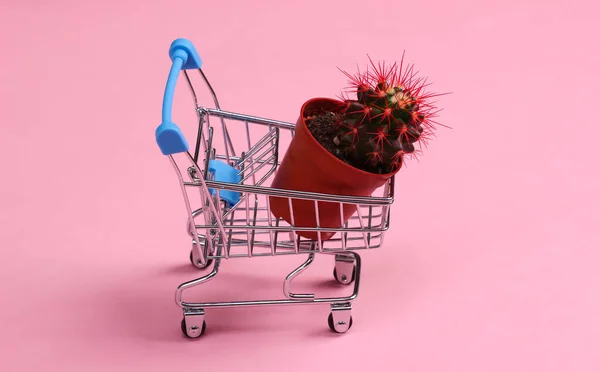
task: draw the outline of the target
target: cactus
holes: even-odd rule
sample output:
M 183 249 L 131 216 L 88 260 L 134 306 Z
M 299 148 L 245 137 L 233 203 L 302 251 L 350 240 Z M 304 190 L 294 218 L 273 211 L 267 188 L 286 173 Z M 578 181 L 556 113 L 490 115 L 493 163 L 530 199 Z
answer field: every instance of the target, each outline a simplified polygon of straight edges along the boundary
M 351 92 L 355 95 L 354 99 L 343 93 L 339 110 L 334 113 L 329 113 L 333 126 L 330 137 L 333 144 L 325 144 L 329 151 L 352 166 L 373 173 L 390 173 L 399 170 L 403 165 L 406 156 L 416 156 L 427 143 L 433 134 L 435 109 L 430 99 L 439 94 L 425 93 L 426 81 L 422 78 L 416 78 L 412 66 L 403 70 L 403 58 L 401 63 L 388 66 L 379 62 L 377 66 L 370 60 L 373 71 L 359 72 L 354 75 L 341 71 L 349 78 Z M 309 126 L 313 131 L 317 124 L 313 123 Z M 319 115 L 307 119 L 315 120 Z

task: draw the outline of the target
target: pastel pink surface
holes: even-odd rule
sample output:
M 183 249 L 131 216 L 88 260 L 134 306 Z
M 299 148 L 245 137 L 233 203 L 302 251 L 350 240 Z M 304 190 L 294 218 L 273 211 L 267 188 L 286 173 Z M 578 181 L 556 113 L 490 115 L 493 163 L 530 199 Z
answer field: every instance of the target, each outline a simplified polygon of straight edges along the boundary
M 596 123 L 600 57 L 597 20 L 598 5 L 593 2 L 515 2 L 438 1 L 402 2 L 317 1 L 137 2 L 127 0 L 96 5 L 68 1 L 0 3 L 0 38 L 3 54 L 0 70 L 0 97 L 2 102 L 0 244 L 3 250 L 0 271 L 0 371 L 171 371 L 183 369 L 228 371 L 383 370 L 422 371 L 600 371 L 600 277 L 598 273 L 600 190 L 597 142 L 600 130 Z M 433 82 L 432 89 L 454 92 L 440 99 L 442 121 L 454 129 L 443 129 L 418 163 L 413 161 L 399 174 L 391 227 L 384 247 L 364 254 L 364 272 L 351 331 L 343 336 L 332 335 L 326 326 L 327 305 L 208 311 L 206 338 L 191 342 L 180 336 L 181 312 L 173 300 L 176 286 L 198 274 L 189 267 L 183 205 L 174 173 L 153 140 L 169 65 L 167 51 L 171 40 L 184 36 L 196 44 L 225 109 L 295 122 L 301 103 L 314 96 L 335 96 L 346 81 L 336 68 L 352 69 L 367 62 L 366 53 L 375 59 L 395 60 L 402 54 Z M 223 263 L 223 273 L 196 294 L 202 299 L 259 298 L 281 294 L 281 280 L 302 258 L 235 259 Z M 330 290 L 332 261 L 319 259 L 304 284 Z M 175 113 L 191 109 L 185 90 L 179 88 Z

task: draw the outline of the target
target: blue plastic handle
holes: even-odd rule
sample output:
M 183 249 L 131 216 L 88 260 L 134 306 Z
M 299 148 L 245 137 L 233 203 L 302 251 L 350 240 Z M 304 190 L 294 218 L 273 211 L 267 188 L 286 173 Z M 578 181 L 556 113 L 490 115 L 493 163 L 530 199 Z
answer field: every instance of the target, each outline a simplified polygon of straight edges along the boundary
M 155 134 L 157 143 L 163 155 L 170 155 L 188 151 L 189 145 L 180 129 L 172 120 L 172 112 L 173 98 L 177 81 L 181 70 L 198 69 L 202 67 L 202 61 L 193 44 L 188 40 L 180 38 L 173 41 L 169 50 L 169 55 L 172 61 L 172 65 L 168 77 L 164 94 L 162 110 L 162 122 L 158 127 Z M 238 184 L 241 180 L 241 176 L 238 175 L 238 170 L 222 161 L 212 159 L 209 163 L 209 171 L 214 174 L 213 180 L 219 182 Z M 241 193 L 229 190 L 220 190 L 219 194 L 221 199 L 223 200 L 231 207 L 238 203 L 240 199 Z M 216 195 L 216 190 L 208 189 L 212 195 Z
M 238 170 L 219 160 L 210 160 L 208 170 L 214 174 L 213 180 L 219 182 L 238 184 L 242 177 L 238 174 Z M 230 208 L 239 202 L 241 193 L 229 190 L 220 190 L 219 195 L 221 200 L 225 200 Z M 209 188 L 210 193 L 215 196 L 216 190 Z
M 180 38 L 173 41 L 169 50 L 169 55 L 172 61 L 172 65 L 168 77 L 164 94 L 162 110 L 162 122 L 158 127 L 155 134 L 157 143 L 163 155 L 169 155 L 188 151 L 189 145 L 180 129 L 176 124 L 172 122 L 172 112 L 173 98 L 177 81 L 181 70 L 194 69 L 199 69 L 202 65 L 202 61 L 193 44 L 188 40 Z

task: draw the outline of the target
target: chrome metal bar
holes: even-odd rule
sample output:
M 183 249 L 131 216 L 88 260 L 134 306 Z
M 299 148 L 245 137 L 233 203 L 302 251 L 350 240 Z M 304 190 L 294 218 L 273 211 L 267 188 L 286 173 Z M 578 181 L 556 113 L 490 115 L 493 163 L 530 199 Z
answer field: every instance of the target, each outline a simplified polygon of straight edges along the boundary
M 232 161 L 235 163 L 239 164 L 241 157 L 235 157 L 231 156 L 230 159 Z M 226 157 L 222 155 L 217 155 L 219 154 L 215 155 L 215 158 L 218 159 L 222 160 L 226 160 Z M 257 163 L 261 163 L 266 161 L 258 160 Z M 277 163 L 278 165 L 281 163 Z
M 313 294 L 296 294 L 291 292 L 290 288 L 292 280 L 309 267 L 313 262 L 315 257 L 314 253 L 310 253 L 306 261 L 288 275 L 285 280 L 283 289 L 285 296 L 291 299 L 314 299 L 315 295 Z
M 341 238 L 333 238 L 323 242 L 323 250 L 343 250 L 343 248 L 339 248 L 335 247 L 331 248 L 325 248 L 326 243 L 332 243 L 330 244 L 341 242 Z M 270 248 L 270 240 L 255 240 L 255 246 L 261 246 L 265 248 Z M 247 245 L 247 240 L 240 238 L 232 238 L 232 244 L 234 245 L 243 246 Z M 281 241 L 277 243 L 283 248 L 289 247 L 287 248 L 293 249 L 293 240 L 286 241 Z M 276 229 L 272 229 L 268 231 L 259 231 L 255 230 L 256 235 L 270 235 L 271 232 L 276 234 L 277 230 Z M 354 242 L 363 241 L 364 243 L 364 239 L 361 235 L 361 237 L 349 237 L 344 240 L 347 242 Z M 382 238 L 382 232 L 378 233 L 374 233 L 372 237 L 372 241 Z M 234 235 L 246 235 L 246 231 L 240 231 L 233 234 Z M 352 247 L 348 247 L 348 249 L 355 249 Z M 288 229 L 284 231 L 290 231 Z
M 274 238 L 274 234 L 272 229 L 271 228 L 273 227 L 272 222 L 272 215 L 270 209 L 270 204 L 269 197 L 265 196 L 268 214 L 268 222 L 269 230 L 270 242 L 271 254 L 275 256 L 275 245 L 278 243 L 272 238 Z
M 263 217 L 265 218 L 257 218 L 256 222 L 268 222 L 268 217 Z M 243 222 L 246 220 L 243 218 L 238 218 L 240 219 L 235 219 L 234 222 Z M 373 214 L 373 219 L 375 218 L 379 218 L 382 214 Z M 351 222 L 353 220 L 357 220 L 360 218 L 358 216 L 350 218 Z M 265 211 L 265 208 L 258 208 L 257 211 Z M 368 216 L 363 216 L 363 219 L 369 220 Z M 382 224 L 380 223 L 381 224 L 374 225 L 371 227 L 375 227 Z
M 257 212 L 258 201 L 258 198 L 255 194 L 254 197 L 254 202 L 252 223 L 255 227 L 256 224 Z M 251 251 L 253 251 L 255 238 L 257 232 L 254 228 L 251 233 L 251 238 L 249 242 L 249 244 Z
M 342 301 L 352 301 L 356 297 L 348 296 L 346 297 L 331 297 L 325 298 L 303 299 L 289 299 L 267 300 L 242 301 L 222 302 L 194 303 L 182 302 L 179 307 L 188 308 L 208 308 L 212 307 L 216 308 L 235 307 L 248 307 L 255 306 L 278 305 L 284 305 L 320 303 L 332 303 Z
M 239 163 L 240 159 L 240 157 L 230 157 L 230 160 L 234 162 Z M 221 160 L 226 160 L 226 157 L 222 155 L 216 155 L 215 158 Z M 257 160 L 256 163 L 260 164 L 265 162 L 267 161 L 261 160 Z M 282 163 L 278 162 L 276 163 L 270 163 L 273 164 L 279 165 Z
M 271 249 L 271 242 L 275 242 L 274 238 L 273 240 L 254 240 L 254 246 L 266 249 Z M 241 239 L 231 238 L 229 243 L 233 246 L 246 247 L 248 242 L 245 238 Z M 293 239 L 288 241 L 282 241 L 278 242 L 278 247 L 285 250 L 285 249 L 294 250 Z M 336 247 L 332 248 L 325 248 L 325 243 L 323 251 L 334 252 L 341 252 L 345 250 Z M 347 241 L 364 241 L 364 237 L 350 237 L 344 240 Z M 347 250 L 368 249 L 362 245 L 357 247 L 348 247 Z M 326 242 L 329 243 L 336 243 L 342 240 L 339 238 L 332 238 Z M 380 239 L 383 235 L 381 234 L 374 234 L 372 240 Z M 242 231 L 233 234 L 236 235 L 245 235 L 246 233 Z M 274 230 L 270 230 L 268 235 L 278 233 Z M 372 248 L 378 246 L 371 244 Z M 268 232 L 264 232 L 265 236 Z M 257 232 L 258 236 L 261 233 Z
M 245 126 L 247 139 L 247 145 L 249 150 L 252 149 L 252 145 L 251 140 L 249 126 L 247 119 L 245 122 Z M 250 164 L 247 166 L 250 166 L 252 175 L 253 183 L 255 186 L 256 182 L 256 181 L 254 173 L 252 172 L 254 168 L 253 164 L 254 164 L 252 161 L 254 154 L 248 155 L 248 153 L 246 153 L 246 157 L 250 156 Z
M 244 181 L 251 176 L 252 176 L 257 172 L 264 167 L 264 165 L 271 161 L 271 160 L 275 159 L 275 155 L 271 155 L 267 160 L 267 162 L 261 164 L 255 168 L 249 173 L 244 177 L 242 181 Z
M 274 255 L 267 249 L 264 251 L 259 251 L 255 250 L 252 257 L 262 257 L 285 256 L 295 256 L 317 252 L 319 252 L 309 248 L 310 247 L 301 248 L 297 254 L 294 249 L 289 247 L 278 245 L 276 253 Z M 345 251 L 341 251 L 340 249 L 331 249 L 327 248 L 323 250 L 322 254 L 331 254 L 364 251 L 381 247 L 381 244 L 374 244 L 369 248 L 365 247 L 362 245 L 350 248 Z M 235 251 L 233 253 L 229 253 L 229 258 L 248 258 L 247 248 L 247 244 L 239 244 L 238 247 L 244 247 L 243 250 Z M 207 255 L 208 259 L 220 258 L 225 259 L 224 254 L 214 254 Z M 234 249 L 235 245 L 233 245 Z
M 231 216 L 232 216 L 234 211 L 238 210 L 243 203 L 244 203 L 246 198 L 252 194 L 246 193 L 248 194 L 242 194 L 240 197 L 239 201 L 233 206 L 223 215 L 223 219 L 227 219 Z M 244 221 L 243 219 L 238 219 L 237 222 Z
M 208 132 L 208 139 L 206 142 L 206 156 L 204 162 L 204 173 L 201 177 L 205 177 L 209 174 L 208 173 L 210 158 L 210 153 L 212 149 L 212 144 L 214 131 L 212 127 L 210 125 L 210 120 L 208 116 L 207 118 Z
M 378 213 L 375 211 L 373 214 L 373 219 L 382 217 L 383 213 L 382 212 Z M 258 207 L 258 211 L 267 211 L 267 206 L 262 206 L 264 207 Z M 349 220 L 358 220 L 360 216 L 353 216 L 349 218 L 351 219 Z M 369 210 L 368 209 L 372 206 L 362 206 L 361 204 L 360 208 Z M 343 225 L 343 210 L 344 209 L 340 208 L 342 210 L 341 219 L 340 221 Z M 378 211 L 380 206 L 376 206 Z M 366 218 L 368 217 L 363 217 Z
M 229 228 L 237 230 L 250 230 L 265 231 L 265 233 L 270 230 L 281 232 L 299 231 L 306 232 L 340 232 L 357 233 L 380 232 L 385 231 L 385 228 L 374 227 L 370 228 L 364 227 L 347 227 L 337 228 L 290 226 L 274 226 L 270 227 L 267 225 L 234 225 Z M 196 229 L 207 228 L 214 228 L 214 225 L 196 225 Z M 363 240 L 367 238 L 358 238 L 358 240 Z
M 259 186 L 240 184 L 227 183 L 214 181 L 206 181 L 206 185 L 211 188 L 218 188 L 245 193 L 251 193 L 260 194 L 278 197 L 308 200 L 314 200 L 330 202 L 342 202 L 346 204 L 361 204 L 365 206 L 372 205 L 391 205 L 394 199 L 390 197 L 360 197 L 343 195 L 327 194 L 323 194 L 311 192 L 295 191 Z M 196 182 L 186 182 L 186 186 L 201 186 Z
M 199 107 L 198 106 L 198 102 L 195 90 L 187 72 L 187 70 L 183 70 L 183 72 L 189 88 L 193 97 L 195 108 Z
M 181 301 L 181 292 L 186 288 L 206 282 L 212 279 L 217 274 L 219 263 L 215 262 L 213 269 L 208 275 L 189 282 L 184 283 L 178 288 L 176 296 L 177 304 L 183 308 L 206 308 L 247 307 L 269 305 L 282 305 L 303 304 L 347 302 L 355 300 L 359 293 L 359 288 L 361 276 L 361 258 L 356 252 L 347 252 L 355 257 L 356 267 L 353 293 L 349 296 L 337 297 L 320 297 L 300 299 L 288 299 L 262 300 L 240 301 L 216 302 L 194 303 Z
M 365 229 L 362 218 L 360 210 L 360 208 L 357 208 L 357 212 L 359 215 L 359 221 L 362 233 L 364 238 L 365 245 L 367 248 L 369 244 L 367 238 L 365 231 Z
M 274 234 L 274 238 L 276 254 L 280 251 L 278 251 L 279 244 L 278 235 L 279 237 L 279 232 L 273 229 Z M 280 222 L 280 218 L 276 218 L 275 223 L 275 227 L 279 227 Z
M 318 247 L 320 252 L 324 251 L 323 250 L 322 241 L 322 237 L 320 229 L 320 217 L 318 202 L 318 201 L 315 200 L 314 203 L 315 207 L 316 221 L 316 227 L 319 228 L 319 231 L 317 232 L 318 238 Z
M 253 155 L 266 146 L 270 142 L 272 143 L 273 139 L 275 139 L 278 133 L 276 129 L 270 132 L 258 141 L 254 146 L 250 146 L 248 151 L 246 153 L 245 151 L 246 157 L 247 158 Z M 272 144 L 272 148 L 276 146 Z
M 342 232 L 340 237 L 342 245 L 342 250 L 346 250 L 347 249 L 346 242 L 346 233 Z M 344 226 L 343 208 L 343 204 L 341 203 L 339 203 L 340 207 L 340 226 Z
M 208 147 L 206 142 L 206 138 L 203 135 L 204 126 L 205 118 L 205 114 L 203 113 L 198 113 L 198 129 L 195 149 L 194 154 L 194 161 L 198 163 L 199 159 L 201 144 L 204 144 L 205 152 L 206 153 L 208 153 L 207 149 Z M 206 167 L 205 169 L 205 174 L 206 172 Z
M 231 257 L 231 243 L 233 234 L 233 230 L 234 229 L 230 228 L 228 230 L 228 238 L 227 243 L 224 248 L 226 250 L 228 257 Z M 235 211 L 232 211 L 231 213 L 230 226 L 233 225 L 233 216 L 234 218 Z M 226 215 L 228 213 L 227 211 Z
M 248 256 L 248 257 L 252 257 L 252 248 L 251 235 L 251 231 L 255 231 L 253 229 L 249 229 L 245 232 L 247 232 Z M 249 197 L 245 197 L 246 213 L 246 223 L 249 227 L 250 226 L 250 222 L 249 217 L 250 213 L 249 206 Z
M 208 203 L 211 211 L 216 217 L 217 215 L 216 221 L 220 230 L 222 237 L 226 239 L 221 216 L 220 214 L 217 214 L 216 208 L 213 202 L 212 198 L 209 197 L 210 193 L 208 189 L 207 184 L 203 179 L 200 179 L 200 186 L 203 189 L 204 193 L 207 197 Z M 192 155 L 188 152 L 186 152 L 188 158 L 198 170 L 198 165 L 193 160 Z M 191 218 L 191 207 L 189 213 Z M 182 172 L 179 172 L 180 177 Z M 188 204 L 189 206 L 189 199 Z
M 212 269 L 210 273 L 206 275 L 196 279 L 180 284 L 176 292 L 176 303 L 181 307 L 195 307 L 193 306 L 187 306 L 182 300 L 183 290 L 202 284 L 211 280 L 217 275 L 219 269 L 220 263 L 220 259 L 216 258 Z
M 291 224 L 292 229 L 291 234 L 295 234 L 296 230 L 294 229 L 295 225 L 295 223 L 292 199 L 290 198 L 288 198 L 288 202 L 290 214 Z M 294 243 L 294 248 L 296 252 L 297 254 L 299 249 L 298 245 L 298 242 L 296 238 L 293 239 Z
M 258 218 L 257 217 L 256 222 L 267 222 L 269 221 L 269 217 L 265 217 L 263 218 Z M 244 219 L 240 218 L 241 219 L 235 219 L 234 222 L 244 222 Z M 259 209 L 257 209 L 257 211 L 262 211 Z
M 275 147 L 271 146 L 257 157 L 250 161 L 246 166 L 252 166 L 252 167 L 258 162 L 261 160 L 260 167 L 264 166 L 264 164 L 275 164 L 271 162 L 274 157 L 276 155 L 274 154 L 269 158 L 267 160 L 261 161 L 265 156 L 270 153 L 271 153 L 275 152 L 273 151 Z M 255 178 L 253 184 L 256 184 Z M 253 174 L 256 172 L 250 172 Z
M 385 216 L 385 217 L 383 217 L 382 216 L 382 221 L 381 225 L 385 228 L 386 231 L 389 227 L 389 222 L 391 210 L 391 208 L 387 207 L 383 207 L 382 209 L 386 211 Z M 383 232 L 381 235 L 380 242 L 380 244 L 383 244 L 384 236 Z M 382 214 L 383 216 L 383 211 Z M 385 218 L 385 222 L 384 219 L 384 218 Z
M 169 155 L 170 162 L 171 162 L 175 170 L 180 184 L 181 190 L 183 194 L 184 201 L 188 214 L 188 218 L 193 221 L 192 210 L 187 193 L 181 170 L 177 164 L 175 160 L 173 155 Z M 206 265 L 206 257 L 202 253 L 199 258 L 202 265 Z M 191 227 L 195 236 L 199 235 L 198 234 L 195 224 L 194 223 Z
M 205 241 L 207 246 L 207 251 L 212 252 L 214 247 L 213 246 L 213 240 L 210 233 L 211 227 L 206 226 L 202 228 L 206 233 L 206 237 Z M 204 221 L 206 225 L 214 225 L 212 218 L 211 213 L 209 209 L 205 207 L 202 208 Z M 199 193 L 201 202 L 203 206 L 208 206 L 207 196 L 202 189 L 203 188 L 198 188 Z M 197 226 L 198 229 L 198 225 Z
M 221 205 L 220 190 L 216 188 L 216 195 L 214 200 L 213 200 L 217 206 L 217 214 L 214 216 L 216 221 L 220 221 L 220 226 L 222 227 L 223 225 L 222 214 L 221 209 Z M 227 241 L 225 230 L 221 228 L 221 235 L 225 242 Z M 225 258 L 229 258 L 229 253 L 227 249 L 225 251 Z
M 368 207 L 369 212 L 368 219 L 368 228 L 371 228 L 372 226 L 372 213 L 373 207 L 371 206 Z M 367 236 L 367 246 L 371 245 L 370 244 L 371 238 L 371 233 L 368 233 Z
M 183 69 L 183 72 L 189 88 L 193 97 L 194 102 L 194 106 L 198 114 L 199 121 L 197 137 L 195 149 L 194 154 L 194 159 L 197 163 L 198 159 L 199 153 L 201 143 L 203 123 L 204 118 L 204 114 L 201 114 L 198 110 L 198 102 L 196 93 L 187 71 Z
M 235 156 L 235 151 L 225 123 L 224 118 L 221 117 L 222 128 L 224 135 L 224 142 L 227 160 L 229 164 L 229 152 L 228 145 L 231 146 L 231 151 L 233 156 Z M 198 70 L 209 90 L 211 94 L 216 108 L 220 111 L 220 105 L 216 93 L 202 69 L 198 69 Z
M 239 121 L 247 121 L 252 124 L 269 125 L 275 126 L 280 128 L 293 130 L 295 128 L 295 124 L 290 123 L 286 122 L 248 115 L 225 111 L 219 109 L 203 108 L 212 115 L 226 119 L 231 119 Z
M 268 170 L 258 182 L 256 185 L 257 186 L 261 186 L 268 177 L 275 172 L 276 168 L 275 164 L 271 169 Z M 274 155 L 274 156 L 276 160 L 277 155 Z

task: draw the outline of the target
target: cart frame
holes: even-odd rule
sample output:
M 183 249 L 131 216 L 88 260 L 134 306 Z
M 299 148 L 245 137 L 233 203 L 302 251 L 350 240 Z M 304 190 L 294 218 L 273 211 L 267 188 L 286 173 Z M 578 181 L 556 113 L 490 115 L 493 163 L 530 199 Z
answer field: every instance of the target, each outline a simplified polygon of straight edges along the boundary
M 327 303 L 332 306 L 328 322 L 332 332 L 345 333 L 352 325 L 352 301 L 358 297 L 361 269 L 361 258 L 357 250 L 379 248 L 389 225 L 394 186 L 394 176 L 380 190 L 381 196 L 360 197 L 302 192 L 271 188 L 265 184 L 277 170 L 284 147 L 281 143 L 284 132 L 293 137 L 295 124 L 222 110 L 214 90 L 202 69 L 202 61 L 192 43 L 184 39 L 176 39 L 171 45 L 169 52 L 172 63 L 164 94 L 161 126 L 156 129 L 156 140 L 163 154 L 168 157 L 175 170 L 183 196 L 187 214 L 186 229 L 192 240 L 190 259 L 195 267 L 202 270 L 212 267 L 209 273 L 181 284 L 176 291 L 176 304 L 183 309 L 182 333 L 189 338 L 196 338 L 202 335 L 207 327 L 204 318 L 206 308 L 277 305 L 318 304 Z M 183 300 L 183 291 L 212 280 L 218 273 L 222 258 L 292 255 L 307 254 L 306 260 L 286 276 L 283 285 L 284 298 L 265 300 L 214 302 L 188 302 Z M 340 228 L 297 226 L 276 218 L 271 213 L 268 199 L 273 196 L 288 198 L 293 223 L 292 199 L 314 200 L 318 223 L 318 210 L 320 203 L 339 203 L 341 213 L 345 203 L 358 206 L 355 215 Z M 291 291 L 291 282 L 312 264 L 316 254 L 335 255 L 334 278 L 341 284 L 354 284 L 352 294 L 341 297 L 318 297 L 311 293 L 295 293 Z M 180 75 L 184 76 L 193 98 L 198 126 L 193 154 L 182 131 L 172 120 L 173 97 L 177 80 Z M 200 78 L 210 91 L 215 107 L 210 108 L 199 105 L 191 74 L 191 70 L 197 70 Z M 235 144 L 228 130 L 234 126 L 245 131 L 241 145 Z M 319 238 L 314 241 L 299 237 L 297 231 L 317 231 Z M 325 241 L 320 238 L 322 232 L 336 232 L 334 238 Z M 265 132 L 256 140 L 251 140 L 251 132 Z M 199 197 L 199 201 L 194 202 L 192 197 Z M 235 150 L 244 147 L 242 153 Z

